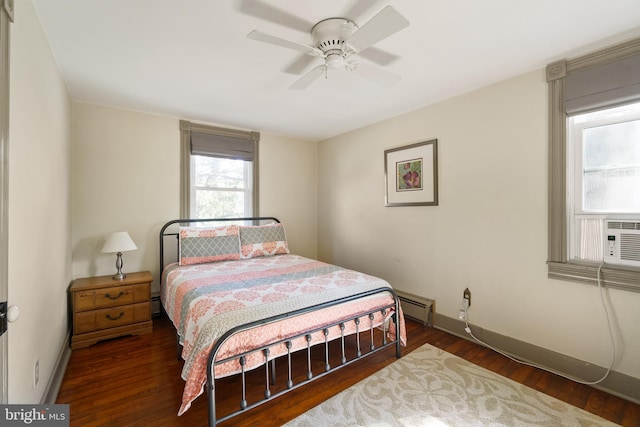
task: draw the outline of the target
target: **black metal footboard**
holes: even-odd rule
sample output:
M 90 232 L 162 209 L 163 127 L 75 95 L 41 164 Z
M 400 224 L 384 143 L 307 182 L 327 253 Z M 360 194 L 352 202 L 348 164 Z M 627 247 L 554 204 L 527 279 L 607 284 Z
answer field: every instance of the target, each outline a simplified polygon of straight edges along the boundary
M 321 377 L 370 355 L 374 354 L 392 345 L 396 345 L 396 358 L 401 357 L 400 328 L 398 313 L 400 313 L 398 297 L 392 288 L 384 287 L 362 293 L 253 322 L 231 329 L 217 341 L 209 355 L 207 369 L 207 382 L 206 386 L 209 408 L 209 425 L 214 426 L 218 423 L 234 417 Z M 356 313 L 350 317 L 279 340 L 258 348 L 220 360 L 216 360 L 219 351 L 228 339 L 236 334 L 279 321 L 381 293 L 390 293 L 395 302 L 365 313 Z M 241 395 L 238 401 L 239 410 L 217 417 L 216 408 L 215 366 L 237 360 L 240 366 Z M 251 402 L 247 401 L 245 361 L 248 355 L 260 352 L 264 360 L 264 398 Z M 283 357 L 287 367 L 286 387 L 276 391 L 271 389 L 275 378 L 275 360 L 270 358 L 270 348 L 283 344 L 287 349 L 287 354 Z M 292 374 L 292 341 L 303 338 L 307 343 L 306 349 L 301 349 L 297 353 L 306 352 L 306 378 L 295 383 Z M 325 338 L 323 343 L 324 351 L 324 364 L 322 372 L 313 373 L 311 358 L 311 334 L 322 332 Z M 331 366 L 329 354 L 329 328 L 340 327 L 340 337 L 332 341 L 340 341 L 341 352 L 339 364 Z M 355 325 L 355 354 L 346 354 L 344 328 L 350 321 Z M 381 326 L 377 328 L 373 327 L 374 317 L 379 312 L 385 319 L 390 315 L 390 321 L 383 321 Z M 360 334 L 366 331 L 370 331 L 367 351 L 363 351 Z M 382 327 L 382 336 L 377 347 L 374 338 L 374 330 Z M 395 329 L 395 340 L 388 339 L 387 334 L 392 322 Z M 269 366 L 271 360 L 271 371 Z

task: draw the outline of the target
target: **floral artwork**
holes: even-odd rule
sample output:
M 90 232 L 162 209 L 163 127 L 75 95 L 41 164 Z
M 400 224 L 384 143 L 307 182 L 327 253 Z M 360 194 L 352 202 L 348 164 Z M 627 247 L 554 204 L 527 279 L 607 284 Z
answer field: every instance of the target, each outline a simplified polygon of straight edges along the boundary
M 438 200 L 437 138 L 425 141 L 387 149 L 384 153 L 385 196 L 385 206 L 438 206 Z
M 422 178 L 423 174 L 422 167 L 423 162 L 421 157 L 418 159 L 408 160 L 396 163 L 397 177 L 397 191 L 409 191 L 422 190 Z

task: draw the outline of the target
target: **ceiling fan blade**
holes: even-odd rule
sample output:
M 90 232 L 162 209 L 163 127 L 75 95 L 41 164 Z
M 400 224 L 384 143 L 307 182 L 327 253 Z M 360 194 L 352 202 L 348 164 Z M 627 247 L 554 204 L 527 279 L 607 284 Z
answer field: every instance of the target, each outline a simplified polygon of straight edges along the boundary
M 319 65 L 310 71 L 289 87 L 289 89 L 296 90 L 303 90 L 310 86 L 315 80 L 326 73 L 327 67 L 326 65 Z
M 288 12 L 258 0 L 243 0 L 240 4 L 238 10 L 242 13 L 294 29 L 300 31 L 309 33 L 314 24 L 303 19 Z
M 364 51 L 359 53 L 358 55 L 366 59 L 379 65 L 387 65 L 395 61 L 399 58 L 398 56 L 375 47 L 369 47 Z
M 352 69 L 353 71 L 360 76 L 372 82 L 384 87 L 388 87 L 394 84 L 400 80 L 402 77 L 396 74 L 368 64 L 361 63 Z
M 315 61 L 315 57 L 308 55 L 302 55 L 296 60 L 287 66 L 283 71 L 289 74 L 300 75 L 311 65 L 311 63 Z
M 309 46 L 270 35 L 254 30 L 246 36 L 250 39 L 259 41 L 283 47 L 295 50 L 311 55 L 319 55 L 323 53 L 320 50 L 311 46 Z
M 346 18 L 355 22 L 369 10 L 382 1 L 380 0 L 356 0 L 352 7 L 342 15 Z
M 372 45 L 409 26 L 409 21 L 405 18 L 391 6 L 387 6 L 365 24 L 350 37 L 346 42 L 357 52 L 363 51 Z

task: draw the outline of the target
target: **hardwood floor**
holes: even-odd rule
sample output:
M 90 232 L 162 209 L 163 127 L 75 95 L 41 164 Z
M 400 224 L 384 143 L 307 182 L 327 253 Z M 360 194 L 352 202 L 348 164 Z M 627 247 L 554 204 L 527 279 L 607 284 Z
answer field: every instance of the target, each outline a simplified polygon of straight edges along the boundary
M 200 396 L 183 416 L 177 417 L 184 383 L 180 377 L 182 361 L 177 359 L 176 354 L 174 329 L 167 318 L 155 318 L 153 333 L 135 337 L 127 337 L 101 342 L 90 347 L 73 351 L 56 403 L 70 404 L 71 426 L 205 426 L 207 422 L 207 404 L 205 396 Z M 407 321 L 408 347 L 402 349 L 404 355 L 427 342 L 497 373 L 624 426 L 640 426 L 640 406 L 585 385 L 581 385 L 537 369 L 518 364 L 486 348 L 438 330 L 421 326 L 417 322 Z M 394 349 L 390 348 L 300 388 L 224 423 L 221 426 L 278 426 L 300 414 L 394 361 Z M 220 400 L 219 409 L 237 408 L 237 398 L 227 394 Z M 234 386 L 234 380 L 219 385 L 218 390 Z

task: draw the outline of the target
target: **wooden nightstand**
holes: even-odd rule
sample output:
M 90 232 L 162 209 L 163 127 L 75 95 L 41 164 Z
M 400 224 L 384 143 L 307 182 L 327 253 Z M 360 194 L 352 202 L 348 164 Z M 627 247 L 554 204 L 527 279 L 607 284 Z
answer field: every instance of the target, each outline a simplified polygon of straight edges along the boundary
M 73 318 L 73 329 L 71 341 L 71 349 L 86 347 L 102 340 L 128 335 L 137 335 L 152 332 L 150 292 L 152 277 L 151 272 L 128 273 L 123 280 L 115 280 L 110 276 L 93 277 L 76 279 L 69 289 L 71 293 Z

